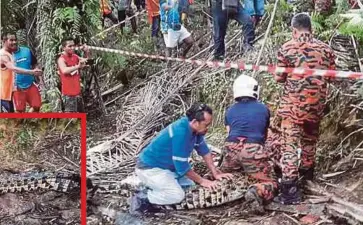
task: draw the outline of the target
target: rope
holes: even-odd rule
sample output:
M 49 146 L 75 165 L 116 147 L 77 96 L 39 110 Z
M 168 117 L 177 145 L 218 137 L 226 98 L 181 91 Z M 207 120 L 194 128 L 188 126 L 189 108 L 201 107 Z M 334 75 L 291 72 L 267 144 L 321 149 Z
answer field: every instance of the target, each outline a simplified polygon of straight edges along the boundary
M 217 68 L 237 69 L 242 71 L 244 70 L 248 70 L 264 72 L 275 73 L 288 73 L 299 74 L 309 76 L 321 76 L 335 78 L 362 79 L 363 79 L 363 73 L 359 72 L 346 71 L 328 70 L 316 69 L 312 69 L 300 67 L 295 68 L 291 67 L 279 67 L 275 65 L 264 65 L 246 64 L 242 61 L 234 62 L 228 62 L 208 61 L 188 59 L 168 57 L 157 55 L 151 55 L 143 53 L 139 53 L 121 50 L 92 46 L 86 46 L 91 50 L 106 52 L 114 53 L 122 55 L 134 56 L 137 57 L 155 59 L 176 61 L 179 62 L 194 64 L 199 66 L 204 64 L 210 67 Z M 79 49 L 78 47 L 75 49 Z
M 109 30 L 113 29 L 118 26 L 127 21 L 130 20 L 135 17 L 144 13 L 146 11 L 144 10 L 140 11 L 142 12 L 138 12 L 133 15 L 134 16 L 128 17 L 124 20 L 116 24 L 115 24 L 112 26 L 91 37 L 91 39 L 93 39 L 98 36 L 99 36 L 104 33 L 109 31 Z

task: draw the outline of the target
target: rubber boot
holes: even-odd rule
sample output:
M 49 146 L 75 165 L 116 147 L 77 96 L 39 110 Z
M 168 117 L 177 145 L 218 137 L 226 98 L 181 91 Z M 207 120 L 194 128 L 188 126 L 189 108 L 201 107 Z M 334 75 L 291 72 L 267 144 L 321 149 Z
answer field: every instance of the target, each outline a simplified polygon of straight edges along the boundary
M 280 182 L 280 193 L 276 198 L 275 196 L 274 201 L 280 203 L 280 204 L 291 205 L 299 204 L 301 201 L 301 193 L 298 186 L 297 181 L 298 180 L 286 180 Z
M 281 168 L 277 165 L 274 166 L 274 171 L 276 175 L 277 178 L 282 178 L 282 172 Z
M 253 51 L 254 49 L 253 45 L 248 43 L 244 43 L 241 47 L 240 51 L 241 53 L 242 54 L 243 54 Z
M 260 215 L 264 214 L 265 211 L 263 205 L 263 199 L 258 195 L 256 187 L 252 186 L 252 187 L 248 189 L 245 195 L 245 199 L 247 203 L 248 201 L 249 210 L 247 210 L 251 213 L 257 214 Z
M 150 212 L 155 211 L 155 209 L 149 201 L 147 197 L 147 195 L 144 191 L 140 191 L 140 192 L 134 194 L 131 198 L 129 212 L 132 215 L 139 215 L 146 212 Z
M 131 19 L 131 24 L 133 32 L 136 34 L 137 34 L 137 28 L 136 19 L 134 18 Z
M 240 46 L 240 52 L 242 55 L 249 52 L 254 50 L 254 48 L 253 43 L 248 42 L 247 40 L 243 40 L 243 36 L 242 38 L 241 36 L 242 40 L 241 39 L 242 43 Z
M 301 186 L 303 187 L 307 185 L 307 181 L 313 181 L 314 175 L 314 166 L 310 168 L 300 168 L 299 171 L 299 176 L 301 179 Z
M 172 52 L 174 51 L 170 48 L 166 48 L 165 51 L 166 57 L 172 57 Z M 166 67 L 166 68 L 170 69 L 168 68 L 171 68 L 171 62 L 172 64 L 171 60 L 167 60 Z
M 254 15 L 252 16 L 251 17 L 252 22 L 254 25 L 255 28 L 256 26 L 256 16 Z
M 303 168 L 299 169 L 299 177 L 303 178 L 301 179 L 312 181 L 314 178 L 314 166 L 310 168 Z
M 156 53 L 157 51 L 157 54 L 161 54 L 159 53 L 160 49 L 159 42 L 157 37 L 155 35 L 153 38 L 152 36 L 153 45 L 154 43 L 154 49 Z
M 254 22 L 256 28 L 259 24 L 262 18 L 262 16 L 258 15 L 253 16 L 255 17 L 255 22 L 254 20 L 255 24 Z
M 213 59 L 214 61 L 218 61 L 223 62 L 224 60 L 224 56 L 222 55 L 215 55 Z
M 187 44 L 185 43 L 184 45 L 184 49 L 183 49 L 181 57 L 185 59 L 187 54 L 193 45 L 193 43 L 189 43 Z

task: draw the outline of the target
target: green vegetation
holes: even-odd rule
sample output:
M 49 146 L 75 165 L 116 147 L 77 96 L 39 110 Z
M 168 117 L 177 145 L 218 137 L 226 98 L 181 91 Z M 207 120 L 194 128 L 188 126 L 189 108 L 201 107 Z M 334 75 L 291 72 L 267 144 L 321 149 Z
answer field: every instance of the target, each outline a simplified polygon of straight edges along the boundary
M 80 119 L 0 119 L 0 157 L 4 158 L 5 160 L 9 158 L 11 159 L 24 160 L 32 160 L 34 156 L 38 154 L 36 150 L 36 143 L 49 133 L 57 132 L 61 133 L 66 131 L 73 133 L 80 133 Z

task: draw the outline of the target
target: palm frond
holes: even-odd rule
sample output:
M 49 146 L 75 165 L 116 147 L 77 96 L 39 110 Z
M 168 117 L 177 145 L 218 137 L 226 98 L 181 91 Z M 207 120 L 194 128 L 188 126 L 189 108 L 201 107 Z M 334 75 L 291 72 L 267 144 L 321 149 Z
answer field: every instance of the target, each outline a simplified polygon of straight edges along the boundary
M 363 9 L 350 9 L 352 10 L 348 10 L 346 13 L 342 13 L 339 15 L 343 18 L 349 19 L 348 20 L 348 21 L 344 23 L 340 26 L 339 31 L 343 34 L 352 35 L 356 36 L 359 40 L 363 40 Z
M 350 9 L 350 6 L 348 0 L 334 0 L 336 1 L 335 6 L 336 4 L 336 13 L 341 13 L 346 11 Z
M 325 27 L 324 28 L 325 17 L 319 13 L 315 12 L 312 12 L 311 15 L 311 20 L 313 28 L 313 30 L 319 33 L 323 31 Z

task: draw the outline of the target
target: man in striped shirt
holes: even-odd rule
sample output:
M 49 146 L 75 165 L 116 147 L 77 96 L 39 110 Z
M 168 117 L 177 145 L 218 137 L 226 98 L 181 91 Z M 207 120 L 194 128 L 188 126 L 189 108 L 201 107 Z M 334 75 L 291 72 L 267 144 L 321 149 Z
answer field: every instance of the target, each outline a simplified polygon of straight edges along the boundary
M 212 109 L 204 104 L 195 103 L 191 108 L 187 110 L 186 115 L 168 126 L 159 133 L 157 137 L 153 139 L 149 145 L 144 148 L 139 157 L 136 167 L 136 174 L 140 179 L 149 189 L 146 196 L 141 196 L 143 193 L 133 196 L 129 213 L 133 214 L 151 209 L 151 204 L 162 205 L 176 204 L 180 202 L 184 199 L 185 195 L 183 188 L 191 186 L 197 183 L 202 186 L 213 190 L 218 186 L 217 182 L 203 178 L 195 172 L 193 170 L 188 162 L 188 160 L 194 148 L 201 157 L 202 156 L 213 176 L 217 181 L 223 178 L 232 179 L 232 174 L 219 172 L 213 163 L 212 156 L 206 143 L 204 137 L 212 120 Z

